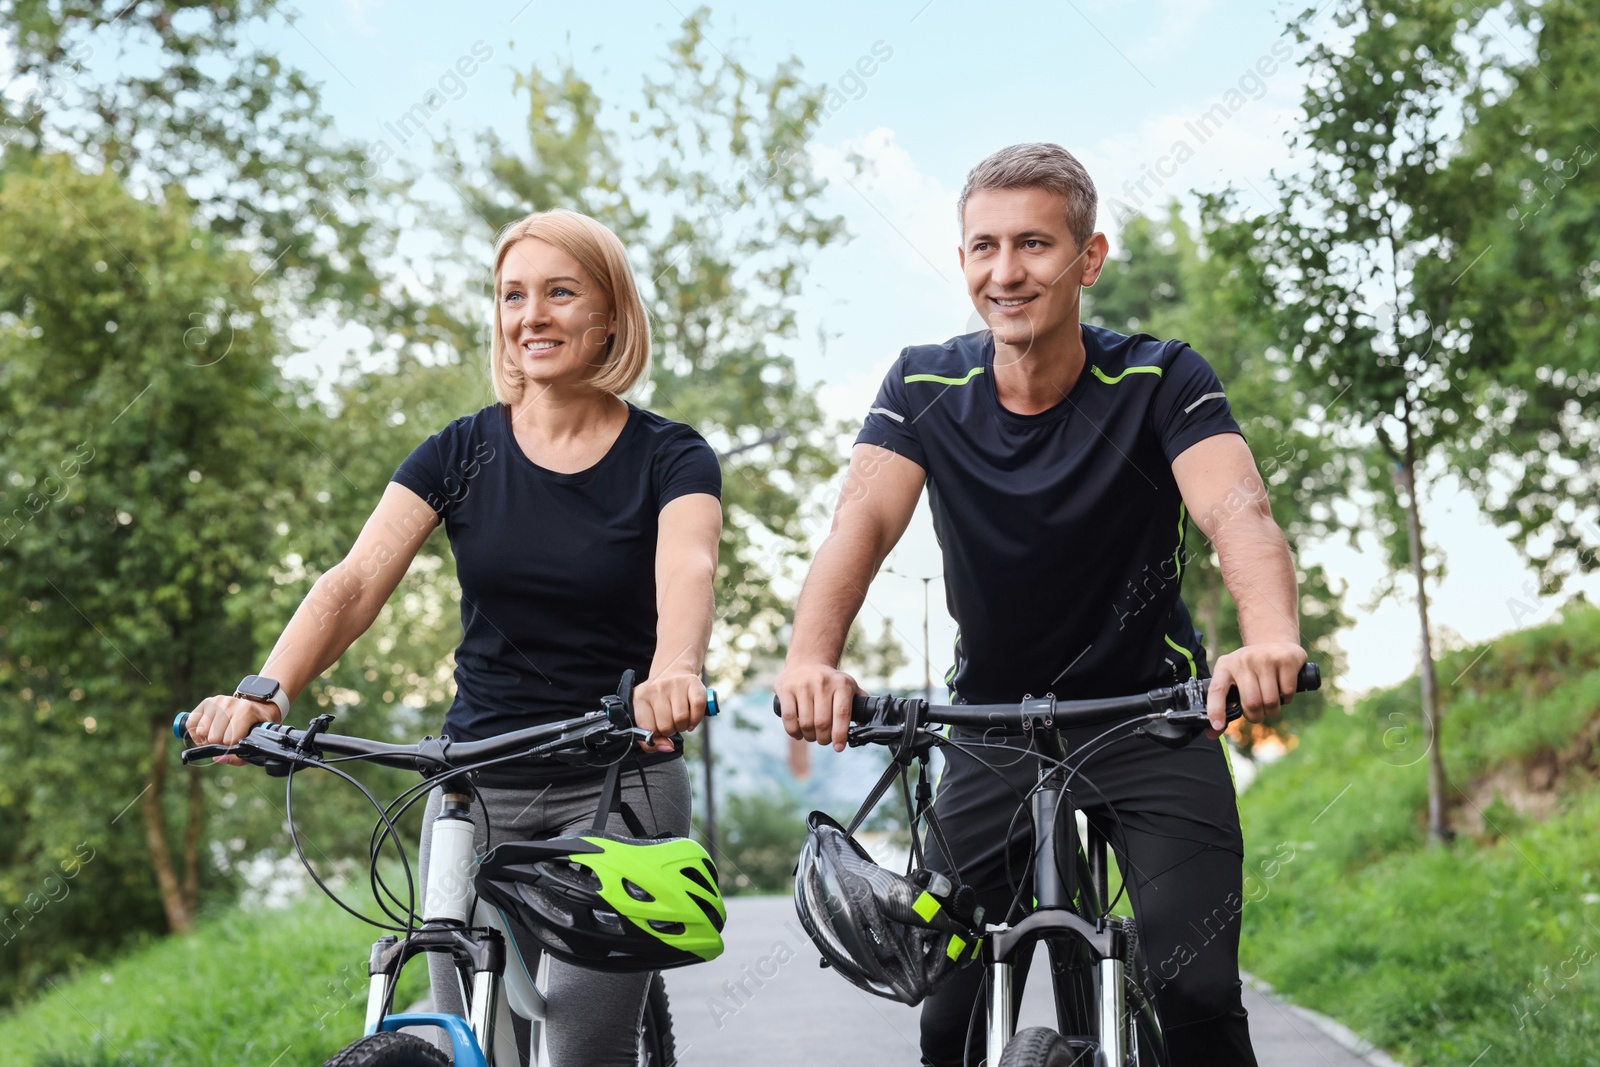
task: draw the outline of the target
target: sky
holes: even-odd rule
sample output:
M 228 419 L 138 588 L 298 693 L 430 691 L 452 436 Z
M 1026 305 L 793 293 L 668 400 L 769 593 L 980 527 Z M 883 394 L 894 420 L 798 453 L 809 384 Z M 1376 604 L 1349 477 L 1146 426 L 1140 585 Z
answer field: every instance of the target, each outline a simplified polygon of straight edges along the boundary
M 1269 175 L 1298 167 L 1288 142 L 1305 78 L 1294 62 L 1303 50 L 1283 29 L 1290 7 L 1200 0 L 1078 0 L 989 6 L 945 0 L 821 1 L 802 5 L 713 3 L 708 39 L 714 48 L 756 72 L 795 56 L 807 80 L 837 86 L 844 103 L 824 120 L 809 145 L 815 167 L 830 181 L 822 206 L 845 217 L 852 239 L 814 257 L 799 305 L 801 339 L 788 346 L 803 380 L 834 418 L 858 421 L 899 350 L 977 328 L 956 261 L 955 199 L 969 167 L 997 148 L 1020 141 L 1055 141 L 1079 155 L 1101 191 L 1101 228 L 1113 232 L 1120 212 L 1159 212 L 1170 198 L 1234 186 L 1246 207 L 1268 207 Z M 427 168 L 435 136 L 467 144 L 478 131 L 494 130 L 514 145 L 525 128 L 522 102 L 511 89 L 515 74 L 535 66 L 550 74 L 569 60 L 594 85 L 630 164 L 648 164 L 655 145 L 628 132 L 627 116 L 690 8 L 673 0 L 572 4 L 510 0 L 440 8 L 395 0 L 343 0 L 302 9 L 293 26 L 263 29 L 257 37 L 319 82 L 340 134 L 389 145 L 397 162 Z M 1428 537 L 1449 565 L 1432 597 L 1437 644 L 1453 648 L 1553 617 L 1559 602 L 1533 596 L 1532 576 L 1507 542 L 1445 476 L 1425 482 L 1423 515 Z M 1373 601 L 1385 570 L 1371 541 L 1301 546 L 1305 558 L 1325 564 L 1346 587 L 1346 607 L 1358 620 L 1340 639 L 1348 659 L 1347 690 L 1400 681 L 1415 668 L 1416 606 L 1404 593 Z M 925 504 L 869 594 L 862 620 L 873 634 L 888 616 L 914 659 L 898 680 L 920 685 L 924 576 L 939 574 L 940 562 Z M 955 631 L 935 581 L 929 622 L 932 675 L 944 676 Z M 401 143 L 394 124 L 436 87 L 449 98 L 425 131 Z M 341 344 L 327 339 L 294 365 L 306 374 L 332 372 Z M 860 174 L 846 161 L 854 154 L 869 161 Z M 1316 31 L 1338 33 L 1324 14 Z M 1208 111 L 1227 120 L 1200 125 Z

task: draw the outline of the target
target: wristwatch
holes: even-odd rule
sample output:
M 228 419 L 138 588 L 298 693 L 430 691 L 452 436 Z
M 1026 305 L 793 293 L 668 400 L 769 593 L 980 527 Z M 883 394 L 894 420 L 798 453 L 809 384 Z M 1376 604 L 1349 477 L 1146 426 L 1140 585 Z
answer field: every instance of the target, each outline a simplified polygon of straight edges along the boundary
M 290 706 L 290 701 L 276 680 L 266 677 L 252 674 L 247 676 L 237 684 L 234 697 L 275 705 L 279 711 L 278 721 L 282 722 L 287 716 Z

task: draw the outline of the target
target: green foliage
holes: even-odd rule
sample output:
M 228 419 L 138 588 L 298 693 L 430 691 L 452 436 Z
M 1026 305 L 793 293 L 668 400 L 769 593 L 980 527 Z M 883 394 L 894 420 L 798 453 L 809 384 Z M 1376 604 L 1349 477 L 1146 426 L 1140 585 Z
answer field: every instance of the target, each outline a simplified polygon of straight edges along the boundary
M 282 911 L 223 910 L 201 922 L 191 937 L 152 941 L 109 965 L 86 968 L 74 978 L 57 982 L 34 1004 L 0 1021 L 0 1067 L 155 1067 L 172 1063 L 320 1065 L 335 1051 L 361 1035 L 366 998 L 368 949 L 378 933 L 319 896 Z M 404 1006 L 425 993 L 426 969 L 416 961 L 402 975 L 398 1003 Z
M 785 893 L 792 889 L 794 865 L 806 833 L 804 817 L 797 799 L 780 793 L 759 792 L 726 796 L 719 823 L 719 856 L 721 889 L 725 895 Z
M 1335 517 L 1326 497 L 1343 475 L 1339 452 L 1305 420 L 1305 392 L 1293 385 L 1286 357 L 1246 306 L 1253 296 L 1230 264 L 1205 249 L 1173 203 L 1162 220 L 1134 214 L 1123 220 L 1113 253 L 1098 281 L 1088 292 L 1088 321 L 1123 332 L 1182 338 L 1209 361 L 1225 385 L 1233 411 L 1252 448 L 1275 516 L 1293 548 L 1328 534 Z M 1236 608 L 1226 593 L 1215 553 L 1200 531 L 1192 527 L 1182 579 L 1184 593 L 1213 657 L 1240 645 Z M 1340 608 L 1341 589 L 1321 565 L 1299 564 L 1301 639 L 1331 681 L 1342 659 L 1333 635 L 1349 621 Z M 1300 697 L 1288 710 L 1291 721 L 1320 713 L 1325 697 Z M 1260 491 L 1260 487 L 1240 487 L 1240 504 Z
M 1575 607 L 1557 624 L 1506 636 L 1487 648 L 1464 649 L 1441 660 L 1441 674 L 1460 680 L 1446 690 L 1459 781 L 1452 799 L 1462 824 L 1481 822 L 1481 832 L 1443 847 L 1426 847 L 1422 814 L 1426 796 L 1421 733 L 1411 685 L 1374 693 L 1347 715 L 1332 711 L 1306 729 L 1296 750 L 1264 771 L 1242 799 L 1247 846 L 1244 964 L 1308 1006 L 1329 1013 L 1408 1063 L 1468 1062 L 1489 1046 L 1516 1051 L 1516 1062 L 1541 1067 L 1590 1064 L 1600 1031 L 1600 793 L 1585 759 L 1600 718 L 1600 611 Z M 1552 759 L 1565 769 L 1550 786 L 1551 812 L 1541 820 L 1523 799 L 1484 795 L 1495 781 L 1538 791 L 1529 771 Z
M 888 691 L 891 687 L 894 674 L 912 662 L 899 638 L 892 621 L 884 616 L 877 639 L 869 638 L 858 620 L 852 623 L 841 658 L 841 668 L 851 673 L 873 692 Z
M 280 538 L 273 515 L 304 494 L 316 465 L 303 435 L 292 427 L 297 400 L 281 386 L 271 360 L 274 340 L 251 289 L 251 266 L 192 227 L 186 201 L 146 205 L 127 197 L 110 175 L 87 176 L 57 156 L 6 171 L 0 191 L 0 389 L 6 411 L 0 453 L 4 542 L 0 547 L 0 601 L 9 605 L 0 639 L 0 680 L 8 710 L 0 719 L 0 749 L 9 765 L 3 806 L 19 828 L 8 864 L 17 891 L 41 885 L 60 861 L 55 852 L 85 841 L 108 860 L 84 875 L 90 884 L 112 876 L 129 883 L 107 922 L 134 932 L 149 923 L 149 880 L 128 878 L 149 841 L 169 856 L 152 856 L 157 873 L 169 880 L 168 917 L 179 924 L 195 895 L 195 843 L 165 842 L 165 775 L 172 714 L 236 680 L 239 664 L 253 659 L 249 620 Z M 70 947 L 43 945 L 38 959 L 21 958 L 25 975 Z M 198 784 L 188 797 L 191 812 L 202 804 Z M 250 432 L 240 432 L 242 412 L 254 413 Z
M 1450 442 L 1450 463 L 1541 573 L 1548 593 L 1568 576 L 1596 570 L 1600 536 L 1596 488 L 1600 481 L 1600 452 L 1592 429 L 1600 415 L 1600 257 L 1600 134 L 1592 120 L 1600 108 L 1600 27 L 1593 4 L 1570 1 L 1507 4 L 1493 17 L 1531 33 L 1530 53 L 1513 53 L 1510 84 L 1485 84 L 1476 90 L 1460 153 L 1443 175 L 1447 188 L 1434 217 L 1453 254 L 1452 267 L 1431 281 L 1451 298 L 1451 311 L 1474 352 L 1484 352 L 1483 373 L 1474 382 L 1475 432 Z
M 279 0 L 173 0 L 133 3 L 92 0 L 0 0 L 9 81 L 31 88 L 0 99 L 0 134 L 7 146 L 0 164 L 61 152 L 86 169 L 106 169 L 144 200 L 188 197 L 197 221 L 217 240 L 255 255 L 255 271 L 289 298 L 279 310 L 303 317 L 308 310 L 333 308 L 381 333 L 426 343 L 441 336 L 433 319 L 382 279 L 381 261 L 392 249 L 396 229 L 386 223 L 404 188 L 397 175 L 382 174 L 358 144 L 338 141 L 313 81 L 254 44 L 253 34 L 268 21 L 295 17 Z M 138 62 L 118 61 L 131 53 Z
M 254 771 L 177 767 L 169 726 L 175 713 L 230 687 L 260 659 L 262 628 L 282 623 L 281 568 L 302 550 L 336 472 L 324 455 L 325 417 L 283 382 L 273 362 L 277 342 L 252 290 L 253 266 L 193 225 L 188 201 L 145 204 L 126 195 L 111 175 L 88 176 L 57 155 L 10 168 L 0 182 L 0 547 L 0 756 L 8 769 L 0 790 L 0 914 L 27 919 L 0 946 L 0 999 L 8 999 L 86 954 L 105 954 L 131 935 L 185 922 L 205 893 L 231 890 L 235 865 L 271 842 L 281 849 L 282 787 Z M 301 784 L 304 805 L 342 814 L 314 832 L 320 848 L 334 856 L 364 850 L 365 830 L 346 788 L 312 780 Z M 95 855 L 64 885 L 71 892 L 41 910 L 30 904 L 61 892 L 64 867 L 80 846 Z
M 1309 50 L 1302 64 L 1312 75 L 1295 141 L 1305 166 L 1277 182 L 1279 206 L 1261 215 L 1238 216 L 1233 194 L 1206 199 L 1207 242 L 1237 271 L 1260 326 L 1288 359 L 1305 412 L 1325 426 L 1346 429 L 1352 442 L 1373 442 L 1369 453 L 1358 447 L 1347 469 L 1346 492 L 1364 490 L 1371 513 L 1365 520 L 1389 548 L 1392 567 L 1410 563 L 1400 490 L 1391 483 L 1390 466 L 1415 467 L 1443 442 L 1468 431 L 1474 403 L 1466 377 L 1484 357 L 1468 353 L 1452 323 L 1447 299 L 1422 282 L 1440 253 L 1432 213 L 1441 193 L 1442 172 L 1458 131 L 1453 122 L 1472 74 L 1449 3 L 1391 4 L 1350 1 L 1336 5 L 1330 17 L 1345 32 L 1333 39 L 1312 40 L 1306 20 L 1291 24 Z
M 604 127 L 594 90 L 570 67 L 551 79 L 534 69 L 516 81 L 529 100 L 526 149 L 489 134 L 481 139 L 484 180 L 458 156 L 449 156 L 446 168 L 471 212 L 475 247 L 527 212 L 561 206 L 584 210 L 611 226 L 631 251 L 654 330 L 654 365 L 640 403 L 700 430 L 723 455 L 725 521 L 717 579 L 719 622 L 712 673 L 724 687 L 738 684 L 755 658 L 780 653 L 778 633 L 788 617 L 769 582 L 806 544 L 801 506 L 809 491 L 836 473 L 835 443 L 813 395 L 802 389 L 784 343 L 795 336 L 795 304 L 809 253 L 843 236 L 842 220 L 815 213 L 822 182 L 811 170 L 805 144 L 818 119 L 823 89 L 804 84 L 792 59 L 765 74 L 750 71 L 714 48 L 704 37 L 709 15 L 703 7 L 684 19 L 681 36 L 670 46 L 665 78 L 646 81 L 646 109 L 632 118 L 657 147 L 658 164 L 644 173 L 630 173 L 616 154 L 617 133 Z

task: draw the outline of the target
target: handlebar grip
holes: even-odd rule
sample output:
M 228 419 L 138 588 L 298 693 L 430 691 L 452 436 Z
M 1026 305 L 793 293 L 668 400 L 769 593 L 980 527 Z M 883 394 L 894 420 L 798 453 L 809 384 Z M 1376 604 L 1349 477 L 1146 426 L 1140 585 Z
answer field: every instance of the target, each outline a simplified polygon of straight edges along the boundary
M 1319 690 L 1322 682 L 1319 665 L 1312 662 L 1307 662 L 1302 666 L 1297 677 L 1296 692 L 1307 692 Z
M 714 689 L 706 688 L 706 715 L 713 717 L 718 715 L 720 710 L 717 694 Z
M 1315 691 L 1320 689 L 1322 682 L 1319 664 L 1308 662 L 1302 666 L 1297 676 L 1295 693 Z M 1226 699 L 1226 719 L 1231 722 L 1244 716 L 1237 687 L 1230 687 Z
M 176 739 L 181 742 L 189 742 L 192 740 L 187 736 L 186 723 L 190 712 L 184 711 L 178 713 L 173 720 L 172 727 L 173 733 Z
M 871 720 L 873 712 L 872 703 L 875 698 L 855 693 L 852 697 L 851 708 L 851 723 L 864 723 Z M 781 717 L 782 713 L 781 699 L 775 695 L 772 704 L 774 714 Z

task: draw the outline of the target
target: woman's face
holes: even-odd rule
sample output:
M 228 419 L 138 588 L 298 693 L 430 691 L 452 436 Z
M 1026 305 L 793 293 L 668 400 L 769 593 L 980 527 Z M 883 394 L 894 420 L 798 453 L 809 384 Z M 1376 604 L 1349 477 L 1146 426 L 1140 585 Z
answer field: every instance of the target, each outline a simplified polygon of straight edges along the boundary
M 608 340 L 616 328 L 614 312 L 606 295 L 574 258 L 545 241 L 526 237 L 510 246 L 502 260 L 497 296 L 498 319 L 507 354 L 521 370 L 527 381 L 545 386 L 580 383 L 592 376 L 606 360 Z

